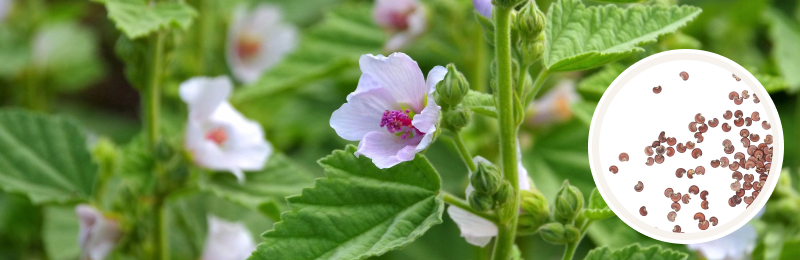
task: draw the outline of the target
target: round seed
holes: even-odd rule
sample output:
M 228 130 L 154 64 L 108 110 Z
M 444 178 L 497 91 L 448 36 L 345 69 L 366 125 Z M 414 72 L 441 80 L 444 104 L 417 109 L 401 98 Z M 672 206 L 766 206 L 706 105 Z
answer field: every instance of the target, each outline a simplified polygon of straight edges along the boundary
M 727 123 L 723 123 L 722 128 L 723 131 L 725 132 L 729 132 L 731 130 L 731 126 Z
M 717 118 L 713 118 L 713 119 L 708 121 L 708 125 L 711 127 L 715 127 L 719 124 L 719 120 Z
M 754 121 L 760 121 L 760 116 L 758 112 L 756 111 L 755 111 L 751 113 L 751 119 Z
M 709 207 L 708 208 L 709 202 L 706 200 L 705 200 L 701 202 L 701 208 L 705 210 L 707 210 Z
M 723 149 L 726 154 L 730 154 L 734 152 L 735 150 L 734 146 L 730 145 L 732 146 L 728 146 Z
M 745 123 L 744 119 L 742 118 L 737 118 L 739 119 L 734 120 L 734 124 L 735 126 L 740 127 L 744 125 Z
M 720 163 L 720 161 L 716 159 L 715 159 L 711 161 L 710 165 L 712 168 L 716 168 L 719 167 Z
M 676 217 L 677 217 L 677 213 L 673 211 L 669 213 L 668 214 L 667 218 L 670 222 L 674 222 Z
M 737 191 L 741 189 L 741 183 L 738 181 L 734 182 L 730 184 L 730 189 L 733 191 Z
M 735 99 L 734 100 L 734 104 L 739 105 L 741 105 L 743 103 L 744 99 L 740 97 Z
M 695 148 L 697 149 L 693 149 L 691 154 L 694 159 L 696 159 L 702 156 L 702 150 L 699 148 Z
M 740 198 L 744 197 L 745 193 L 745 190 L 743 189 L 739 189 L 738 191 L 737 189 L 736 196 Z
M 691 198 L 690 198 L 689 194 L 684 194 L 682 197 L 682 201 L 684 204 L 688 204 Z
M 750 133 L 749 130 L 745 129 L 741 129 L 743 130 L 740 130 L 740 137 L 745 137 L 749 136 Z
M 705 168 L 702 166 L 697 166 L 695 169 L 695 173 L 699 175 L 704 175 L 705 173 Z
M 741 95 L 743 99 L 747 99 L 751 96 L 749 95 L 747 90 L 743 90 Z
M 664 193 L 665 197 L 669 198 L 671 197 L 673 193 L 673 189 L 671 188 L 667 188 Z
M 707 190 L 703 190 L 700 194 L 700 198 L 703 200 L 707 200 L 707 197 L 709 193 Z
M 697 113 L 699 114 L 696 114 L 694 118 L 695 118 L 695 122 L 697 122 L 699 124 L 703 124 L 705 122 L 705 118 L 700 114 L 702 113 Z
M 732 74 L 732 76 L 737 82 L 742 80 L 740 79 L 742 78 L 740 78 L 734 74 Z
M 709 222 L 711 222 L 712 226 L 716 226 L 718 224 L 718 220 L 717 218 L 712 216 L 713 217 L 709 218 Z
M 676 212 L 680 211 L 681 207 L 679 203 L 675 202 L 671 204 L 671 209 Z
M 728 199 L 729 206 L 731 207 L 735 207 L 737 205 L 734 199 L 735 198 L 739 198 L 735 196 L 737 195 L 733 195 L 732 197 Z
M 739 169 L 739 163 L 735 161 L 733 162 L 729 165 L 729 169 L 733 171 L 735 171 Z
M 744 153 L 740 152 L 738 152 L 734 155 L 734 159 L 739 160 L 741 160 L 745 158 L 745 157 Z
M 743 113 L 741 110 L 736 110 L 734 113 L 734 117 L 738 119 L 738 118 L 742 118 L 744 114 Z
M 639 211 L 639 212 L 641 216 L 645 216 L 647 215 L 647 211 L 645 206 L 642 206 Z
M 675 173 L 676 177 L 680 178 L 683 177 L 684 173 L 686 173 L 686 170 L 682 168 L 678 168 Z
M 666 158 L 662 155 L 659 154 L 655 156 L 655 163 L 660 164 L 662 164 Z
M 654 160 L 653 157 L 648 157 L 646 161 L 646 165 L 648 166 L 652 166 L 654 164 Z
M 703 213 L 699 212 L 698 211 L 695 215 L 694 213 L 693 219 L 695 220 L 702 221 L 700 222 L 705 221 L 705 217 Z
M 694 134 L 694 138 L 696 138 L 697 142 L 698 143 L 702 143 L 704 139 L 703 134 L 702 136 L 702 132 L 697 132 Z
M 686 148 L 690 150 L 695 148 L 695 143 L 691 141 L 688 141 L 686 144 Z
M 752 124 L 752 119 L 750 117 L 746 117 L 745 120 L 745 126 L 751 126 Z
M 668 147 L 666 153 L 668 157 L 672 157 L 675 153 L 675 149 L 672 147 Z
M 733 115 L 733 113 L 729 110 L 728 110 L 723 114 L 723 118 L 727 120 L 731 119 Z
M 673 229 L 673 232 L 676 233 L 681 233 L 681 229 L 679 225 L 675 225 Z
M 762 128 L 766 130 L 769 130 L 771 127 L 771 125 L 766 121 L 762 121 Z
M 749 190 L 753 188 L 753 184 L 750 182 L 744 182 L 743 185 L 743 189 L 745 190 Z
M 634 190 L 637 192 L 641 192 L 643 189 L 643 183 L 641 181 L 637 181 L 639 182 L 634 186 Z
M 755 151 L 759 149 L 754 145 L 750 145 L 748 148 L 747 153 L 750 155 L 754 155 Z
M 677 142 L 675 138 L 674 137 L 671 137 L 667 138 L 667 144 L 670 146 L 674 146 Z
M 699 192 L 699 187 L 695 185 L 694 185 L 690 186 L 690 187 L 688 191 L 689 193 L 697 195 Z
M 653 148 L 650 146 L 646 146 L 644 150 L 644 151 L 647 156 L 652 156 L 654 153 Z
M 704 220 L 704 221 L 699 222 L 698 227 L 700 228 L 698 229 L 704 230 L 708 229 L 709 225 L 709 222 Z
M 708 125 L 704 124 L 700 126 L 699 125 L 698 130 L 700 133 L 704 133 L 708 131 Z
M 697 123 L 695 122 L 690 122 L 688 126 L 689 130 L 692 132 L 696 132 L 698 130 L 697 127 Z
M 656 86 L 658 87 L 654 87 L 653 90 L 654 93 L 657 94 L 661 93 L 662 89 L 662 87 L 660 86 Z
M 729 100 L 733 100 L 739 98 L 739 93 L 735 91 L 731 91 L 733 92 L 730 92 L 728 96 L 729 98 Z
M 687 81 L 689 78 L 689 74 L 687 72 L 683 71 L 678 75 L 685 81 Z
M 666 152 L 666 148 L 662 145 L 658 146 L 655 150 L 655 151 L 658 155 L 662 155 Z
M 652 149 L 653 148 L 655 148 L 659 146 L 660 144 L 661 143 L 657 140 L 655 141 L 651 144 Z
M 693 176 L 695 172 L 694 173 L 694 169 L 689 169 L 687 172 L 687 176 L 689 179 L 693 179 Z
M 723 156 L 723 157 L 720 158 L 720 164 L 721 162 L 720 166 L 723 167 L 728 167 L 729 163 L 729 159 L 728 158 Z
M 769 134 L 765 136 L 764 143 L 767 144 L 772 144 L 773 142 L 773 136 Z
M 681 200 L 681 193 L 679 192 L 677 193 L 672 193 L 670 197 L 670 198 L 673 202 L 677 202 Z
M 682 153 L 683 153 L 687 150 L 684 144 L 682 143 L 678 143 L 676 147 L 677 152 Z
M 751 196 L 745 196 L 744 198 L 743 196 L 743 201 L 748 205 L 750 205 L 754 200 L 755 199 Z
M 758 197 L 759 192 L 758 191 L 754 191 L 753 193 L 752 191 L 752 197 L 753 195 L 754 199 Z
M 749 148 L 750 144 L 750 140 L 746 137 L 742 137 L 742 139 L 740 139 L 740 141 L 745 148 Z
M 744 165 L 743 167 L 747 170 L 749 170 L 755 168 L 756 164 L 755 162 L 751 161 L 748 160 Z
M 737 181 L 741 181 L 743 177 L 742 173 L 738 171 L 734 171 L 732 174 L 732 179 L 736 179 Z
M 753 99 L 754 103 L 758 104 L 759 102 L 760 104 L 760 98 L 759 100 L 756 94 L 753 94 L 754 100 Z
M 622 153 L 619 155 L 619 159 L 621 162 L 625 162 L 629 160 L 629 157 L 627 153 Z

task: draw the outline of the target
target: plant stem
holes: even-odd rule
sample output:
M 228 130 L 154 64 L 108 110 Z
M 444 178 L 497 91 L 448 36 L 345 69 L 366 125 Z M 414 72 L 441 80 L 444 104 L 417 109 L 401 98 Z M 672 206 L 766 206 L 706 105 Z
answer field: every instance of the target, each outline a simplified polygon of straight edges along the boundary
M 508 260 L 512 252 L 515 239 L 519 208 L 519 185 L 517 167 L 517 143 L 516 139 L 517 125 L 514 114 L 514 86 L 512 86 L 512 63 L 510 37 L 510 14 L 514 8 L 495 6 L 494 10 L 495 28 L 495 55 L 497 62 L 497 87 L 500 128 L 500 140 L 503 177 L 512 185 L 515 195 L 510 203 L 499 210 L 498 235 L 496 239 L 493 255 L 493 260 Z
M 149 84 L 145 89 L 145 96 L 143 99 L 144 114 L 146 118 L 144 123 L 147 128 L 146 134 L 148 143 L 150 150 L 154 149 L 158 140 L 160 101 L 160 82 L 162 75 L 163 68 L 162 65 L 163 58 L 165 33 L 163 31 L 159 31 L 151 38 L 150 51 L 150 73 Z
M 526 78 L 530 65 L 526 64 L 527 65 L 523 65 L 519 72 L 518 78 L 517 81 L 516 89 L 515 89 L 519 96 L 522 96 L 524 93 L 525 78 Z M 526 107 L 527 103 L 525 103 L 524 105 L 523 103 L 523 108 Z
M 542 69 L 533 84 L 533 86 L 530 93 L 528 93 L 525 99 L 523 106 L 527 106 L 535 97 L 538 93 L 549 75 L 550 75 L 550 71 L 546 68 L 542 68 Z
M 576 249 L 578 245 L 579 245 L 587 230 L 589 225 L 592 223 L 592 220 L 584 220 L 582 224 L 578 227 L 579 229 L 579 233 L 580 235 L 578 240 L 567 244 L 562 260 L 571 260 L 573 257 Z
M 474 172 L 477 168 L 461 137 L 459 132 L 449 131 L 448 137 L 452 140 L 459 153 L 470 172 Z
M 166 260 L 170 258 L 169 251 L 169 246 L 167 236 L 167 223 L 164 198 L 160 196 L 154 204 L 155 216 L 153 216 L 154 226 L 156 236 L 154 243 L 155 252 L 154 250 L 155 259 L 159 259 Z
M 470 207 L 466 201 L 459 198 L 445 191 L 440 191 L 444 196 L 444 201 L 452 206 L 455 206 L 464 210 L 496 224 L 498 221 L 497 215 L 490 212 L 481 212 L 477 211 Z

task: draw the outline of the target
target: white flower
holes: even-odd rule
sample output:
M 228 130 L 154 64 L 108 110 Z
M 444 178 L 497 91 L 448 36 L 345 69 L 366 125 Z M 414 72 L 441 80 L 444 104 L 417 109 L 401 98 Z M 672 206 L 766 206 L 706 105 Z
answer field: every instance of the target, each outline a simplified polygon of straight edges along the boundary
M 373 15 L 376 22 L 390 32 L 392 36 L 384 47 L 385 51 L 390 52 L 397 51 L 424 33 L 426 29 L 426 13 L 423 5 L 417 0 L 377 0 L 373 11 Z
M 81 259 L 103 260 L 110 253 L 122 235 L 118 223 L 114 220 L 103 216 L 101 212 L 89 205 L 81 204 L 75 207 L 76 216 L 78 216 L 80 229 L 79 231 L 78 240 L 82 253 Z
M 185 142 L 186 149 L 190 151 L 196 164 L 212 170 L 231 171 L 241 182 L 245 180 L 243 170 L 252 171 L 262 170 L 272 151 L 271 145 L 265 140 L 263 129 L 257 122 L 247 119 L 232 107 L 227 101 L 232 89 L 232 82 L 225 76 L 214 78 L 198 77 L 187 80 L 180 85 L 180 95 L 182 100 L 188 104 L 189 110 L 189 117 L 186 129 Z
M 756 228 L 748 223 L 737 230 L 721 238 L 709 242 L 693 244 L 689 244 L 688 248 L 695 251 L 699 251 L 707 260 L 741 260 L 748 259 L 755 247 L 757 238 Z M 762 208 L 753 219 L 756 219 L 762 216 L 766 207 L 762 207 Z
M 447 210 L 450 216 L 460 229 L 461 235 L 469 243 L 473 245 L 483 247 L 487 245 L 498 232 L 496 225 L 489 221 L 455 206 L 449 206 Z M 519 188 L 522 190 L 530 190 L 530 184 L 527 170 L 523 167 L 521 162 L 518 162 L 518 168 Z M 480 156 L 476 156 L 473 160 L 476 165 L 482 162 L 491 164 L 492 163 Z M 466 188 L 465 192 L 467 199 L 474 189 L 470 183 Z M 469 173 L 469 179 L 473 173 Z M 521 157 L 520 152 L 517 157 Z
M 572 116 L 572 110 L 571 105 L 581 99 L 575 89 L 574 81 L 570 80 L 563 80 L 552 90 L 542 97 L 534 102 L 533 110 L 534 110 L 533 116 L 529 123 L 534 126 L 542 125 L 567 120 Z
M 0 0 L 0 22 L 3 22 L 10 11 L 12 7 L 12 0 Z
M 330 120 L 330 124 L 341 138 L 352 141 L 360 141 L 355 156 L 364 155 L 371 159 L 378 168 L 389 168 L 401 162 L 412 160 L 417 153 L 427 148 L 434 136 L 439 116 L 440 108 L 435 102 L 432 94 L 437 83 L 443 79 L 447 72 L 444 67 L 436 66 L 428 74 L 427 83 L 416 62 L 404 53 L 394 53 L 388 57 L 368 55 L 363 55 L 360 59 L 360 67 L 363 73 L 360 79 L 356 90 L 347 96 L 347 102 L 334 112 Z
M 264 4 L 259 5 L 252 11 L 247 11 L 246 6 L 242 4 L 234 10 L 233 19 L 230 25 L 227 37 L 226 58 L 234 76 L 239 82 L 251 83 L 259 79 L 263 72 L 277 64 L 297 46 L 297 29 L 292 25 L 283 23 L 280 10 L 275 7 Z
M 228 222 L 214 216 L 208 216 L 208 231 L 203 253 L 201 260 L 246 260 L 256 248 L 256 245 L 251 234 L 245 226 L 239 222 Z

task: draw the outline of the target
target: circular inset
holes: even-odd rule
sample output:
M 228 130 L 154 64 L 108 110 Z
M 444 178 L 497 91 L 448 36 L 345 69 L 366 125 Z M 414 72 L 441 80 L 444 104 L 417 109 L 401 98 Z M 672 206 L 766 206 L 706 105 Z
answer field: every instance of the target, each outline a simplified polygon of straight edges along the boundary
M 712 53 L 694 50 L 678 50 L 660 53 L 641 60 L 622 73 L 607 89 L 595 110 L 590 130 L 589 153 L 592 172 L 599 192 L 617 216 L 634 229 L 650 237 L 666 242 L 687 244 L 707 242 L 731 233 L 745 224 L 763 207 L 776 185 L 780 172 L 784 152 L 782 127 L 774 103 L 757 79 L 742 67 L 726 58 Z M 645 152 L 627 153 L 625 159 L 635 162 L 647 162 L 627 165 L 625 171 L 614 174 L 608 171 L 610 166 L 620 164 L 620 153 L 641 148 L 646 145 Z M 653 118 L 651 110 L 639 109 L 654 104 L 671 104 L 675 103 L 693 105 L 668 107 L 668 112 Z M 630 188 L 640 182 L 649 184 L 647 189 Z M 653 96 L 652 86 L 660 86 L 665 90 Z M 647 207 L 647 214 L 661 217 L 644 217 L 639 210 Z M 640 118 L 638 124 L 629 124 L 630 118 Z M 676 153 L 669 150 L 674 145 Z

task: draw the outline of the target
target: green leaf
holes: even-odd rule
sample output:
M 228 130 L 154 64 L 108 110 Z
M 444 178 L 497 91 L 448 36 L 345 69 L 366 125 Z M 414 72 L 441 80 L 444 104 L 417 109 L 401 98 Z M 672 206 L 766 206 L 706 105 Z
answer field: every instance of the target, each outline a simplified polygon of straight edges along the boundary
M 193 20 L 197 13 L 191 6 L 182 2 L 159 2 L 151 3 L 145 0 L 105 0 L 104 3 L 108 11 L 108 15 L 110 20 L 114 21 L 118 29 L 125 33 L 129 38 L 134 39 L 145 36 L 156 31 L 173 27 L 179 28 L 185 30 L 192 24 Z
M 494 98 L 491 94 L 484 93 L 476 91 L 470 90 L 464 98 L 462 102 L 462 105 L 470 109 L 476 113 L 496 118 L 498 115 L 497 109 L 495 105 Z
M 568 71 L 589 69 L 611 62 L 636 52 L 644 51 L 639 45 L 656 41 L 658 36 L 673 32 L 695 18 L 702 12 L 700 8 L 689 6 L 667 6 L 659 5 L 649 6 L 637 5 L 623 9 L 613 5 L 585 7 L 579 0 L 561 0 L 551 6 L 548 12 L 545 34 L 546 44 L 544 56 L 544 62 L 547 68 L 552 71 Z
M 609 217 L 614 216 L 614 214 L 607 205 L 597 189 L 593 189 L 589 199 L 589 207 L 583 210 L 582 214 L 585 218 L 593 220 L 597 220 L 604 219 Z
M 597 102 L 587 101 L 580 101 L 572 104 L 573 115 L 577 118 L 587 126 L 591 126 L 591 121 L 596 107 L 598 104 Z
M 800 255 L 800 239 L 796 239 L 794 240 L 786 241 L 783 245 L 783 249 L 780 255 L 780 260 L 788 260 L 797 259 L 798 255 Z
M 760 74 L 756 73 L 754 75 L 760 83 L 761 83 L 768 93 L 774 93 L 789 89 L 789 86 L 787 82 L 783 77 L 766 74 Z
M 56 260 L 67 260 L 78 259 L 81 254 L 78 242 L 79 226 L 79 221 L 74 209 L 74 207 L 54 206 L 44 208 L 44 222 L 42 227 L 43 241 L 45 250 L 49 259 Z
M 51 77 L 54 82 L 50 83 L 61 90 L 74 92 L 86 87 L 103 76 L 103 66 L 99 56 L 98 40 L 92 31 L 74 22 L 66 22 L 64 23 L 48 24 L 39 28 L 34 37 L 33 44 L 32 61 L 38 70 Z M 64 46 L 71 46 L 65 49 Z
M 615 250 L 612 250 L 606 246 L 591 250 L 584 259 L 587 260 L 629 260 L 640 259 L 663 260 L 684 260 L 688 258 L 688 254 L 668 249 L 663 249 L 659 246 L 655 245 L 649 247 L 643 248 L 638 244 L 634 244 L 623 248 Z
M 370 53 L 379 54 L 386 39 L 386 33 L 375 24 L 372 18 L 372 4 L 347 4 L 331 10 L 320 24 L 313 26 L 305 32 L 298 48 L 278 65 L 267 72 L 256 82 L 245 88 L 238 90 L 231 99 L 236 107 L 249 102 L 257 103 L 275 93 L 303 86 L 315 81 L 338 74 L 347 69 L 356 67 L 361 55 Z
M 302 195 L 288 198 L 292 211 L 282 214 L 283 221 L 275 224 L 274 229 L 262 234 L 265 240 L 249 259 L 362 259 L 383 254 L 406 245 L 422 235 L 432 226 L 442 222 L 443 202 L 439 193 L 440 181 L 436 172 L 425 157 L 418 155 L 414 160 L 402 163 L 387 169 L 378 169 L 366 156 L 354 157 L 356 147 L 351 145 L 344 150 L 338 150 L 318 162 L 326 170 L 327 178 L 316 180 L 316 187 L 304 189 Z
M 0 169 L 0 189 L 10 192 L 26 194 L 34 204 L 75 202 L 87 200 L 93 192 L 95 180 L 97 173 L 97 167 L 93 162 L 87 148 L 86 139 L 81 129 L 69 120 L 17 110 L 0 110 Z
M 203 194 L 196 194 L 168 202 L 166 212 L 166 216 L 168 225 L 168 237 L 170 244 L 172 259 L 197 259 L 201 258 L 203 248 L 207 235 L 207 216 L 208 212 L 206 207 L 209 201 L 205 200 Z
M 620 64 L 614 63 L 606 66 L 601 70 L 583 79 L 578 85 L 577 91 L 580 93 L 583 98 L 588 100 L 599 101 L 606 90 L 611 84 L 626 68 Z
M 643 246 L 657 245 L 663 248 L 667 248 L 681 252 L 690 252 L 685 245 L 668 243 L 656 240 L 644 235 L 633 229 L 617 217 L 612 215 L 612 217 L 595 221 L 588 229 L 587 236 L 598 246 L 607 246 L 611 248 L 618 248 L 627 246 L 634 243 L 640 244 Z
M 800 48 L 798 48 L 797 43 L 800 42 L 800 26 L 782 13 L 776 10 L 768 10 L 765 15 L 770 23 L 769 35 L 772 41 L 773 45 L 771 54 L 781 74 L 786 80 L 789 86 L 790 92 L 794 92 L 800 89 L 800 73 L 797 72 L 800 70 Z
M 275 220 L 280 219 L 280 210 L 285 208 L 285 197 L 301 193 L 302 188 L 313 186 L 314 176 L 298 166 L 282 154 L 275 154 L 268 161 L 264 170 L 256 172 L 245 172 L 245 182 L 240 184 L 231 173 L 218 173 L 211 175 L 202 187 L 221 197 L 253 210 L 261 210 Z

